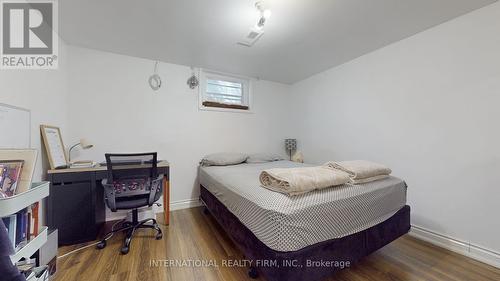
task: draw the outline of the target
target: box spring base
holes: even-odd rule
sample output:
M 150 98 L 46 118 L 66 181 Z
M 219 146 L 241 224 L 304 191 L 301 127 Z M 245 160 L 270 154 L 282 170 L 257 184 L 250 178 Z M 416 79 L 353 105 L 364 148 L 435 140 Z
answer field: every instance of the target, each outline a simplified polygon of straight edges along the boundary
M 312 245 L 296 251 L 286 252 L 275 251 L 264 244 L 233 214 L 212 194 L 204 187 L 200 186 L 200 197 L 209 211 L 243 253 L 246 259 L 252 260 L 255 269 L 269 281 L 279 281 L 283 280 L 292 281 L 306 280 L 311 281 L 320 280 L 331 275 L 335 272 L 342 269 L 348 262 L 351 266 L 357 261 L 407 233 L 410 229 L 410 207 L 406 205 L 390 218 L 381 223 L 363 231 L 345 237 L 329 240 Z M 322 263 L 327 261 L 331 264 Z

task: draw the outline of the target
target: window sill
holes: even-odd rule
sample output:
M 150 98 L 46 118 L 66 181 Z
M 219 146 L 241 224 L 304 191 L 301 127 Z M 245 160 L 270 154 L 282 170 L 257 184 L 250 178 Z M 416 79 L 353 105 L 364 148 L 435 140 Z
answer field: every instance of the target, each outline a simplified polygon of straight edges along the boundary
M 246 110 L 229 108 L 213 107 L 209 107 L 202 105 L 200 105 L 199 108 L 200 111 L 206 111 L 225 112 L 236 113 L 249 114 L 253 114 L 253 112 L 251 108 L 250 108 Z

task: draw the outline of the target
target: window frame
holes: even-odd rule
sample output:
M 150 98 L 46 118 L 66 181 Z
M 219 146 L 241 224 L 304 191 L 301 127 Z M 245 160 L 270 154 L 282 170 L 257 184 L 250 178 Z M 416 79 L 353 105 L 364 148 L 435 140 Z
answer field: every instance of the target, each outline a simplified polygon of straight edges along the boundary
M 207 111 L 236 112 L 234 113 L 252 113 L 253 106 L 252 105 L 252 82 L 251 78 L 246 77 L 242 76 L 219 72 L 210 70 L 200 69 L 200 77 L 199 96 L 198 101 L 200 110 Z M 206 106 L 203 104 L 206 100 L 205 101 L 207 83 L 207 79 L 219 80 L 231 82 L 236 83 L 241 83 L 242 87 L 242 94 L 243 106 L 247 106 L 249 108 L 247 109 L 227 108 L 223 107 L 211 106 Z

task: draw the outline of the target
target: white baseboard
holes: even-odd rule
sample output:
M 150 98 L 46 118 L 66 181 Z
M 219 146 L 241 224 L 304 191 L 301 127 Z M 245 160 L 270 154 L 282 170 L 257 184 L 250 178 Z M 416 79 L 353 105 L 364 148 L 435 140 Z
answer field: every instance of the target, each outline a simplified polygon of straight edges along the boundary
M 185 209 L 190 208 L 198 207 L 202 205 L 198 198 L 192 198 L 194 199 L 189 199 L 170 202 L 170 211 Z M 120 211 L 118 212 L 110 212 L 106 214 L 106 221 L 111 221 L 123 219 L 131 211 Z M 152 217 L 152 214 L 149 213 L 153 211 L 157 214 L 159 213 L 163 213 L 163 207 L 152 206 L 152 209 L 141 209 L 139 215 L 144 212 L 144 213 L 149 212 L 148 217 Z
M 194 198 L 192 199 L 188 199 L 184 200 L 174 201 L 170 203 L 170 209 L 171 211 L 183 209 L 198 207 L 202 205 L 198 198 Z
M 424 228 L 412 225 L 411 230 L 409 234 L 414 237 L 428 242 L 440 247 L 444 248 L 463 255 L 495 267 L 500 268 L 500 253 L 478 246 L 472 244 L 468 242 L 461 241 L 457 239 L 440 234 Z

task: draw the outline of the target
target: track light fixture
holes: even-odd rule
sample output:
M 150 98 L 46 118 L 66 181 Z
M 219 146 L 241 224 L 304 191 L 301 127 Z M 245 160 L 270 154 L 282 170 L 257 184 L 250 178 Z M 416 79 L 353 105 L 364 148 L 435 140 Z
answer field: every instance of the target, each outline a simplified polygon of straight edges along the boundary
M 261 28 L 262 30 L 266 22 L 270 17 L 272 13 L 269 9 L 265 9 L 262 1 L 259 1 L 255 3 L 255 6 L 258 12 L 259 18 L 257 23 L 255 27 L 260 30 Z

